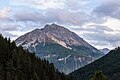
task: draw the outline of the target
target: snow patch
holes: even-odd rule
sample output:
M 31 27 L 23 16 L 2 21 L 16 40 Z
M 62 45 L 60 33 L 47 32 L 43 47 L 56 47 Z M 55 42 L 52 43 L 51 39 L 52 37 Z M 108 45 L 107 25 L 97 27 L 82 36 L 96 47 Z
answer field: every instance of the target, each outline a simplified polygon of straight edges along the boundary
M 19 46 L 24 42 L 22 41 L 18 42 L 17 41 L 16 45 Z
M 58 59 L 58 61 L 63 61 L 64 59 L 65 58 L 62 58 Z
M 48 54 L 50 55 L 44 56 L 44 58 L 56 57 L 55 56 L 57 55 Z
M 67 55 L 69 56 L 65 57 L 65 60 L 71 56 L 72 55 Z
M 58 59 L 58 61 L 63 61 L 64 60 L 66 64 L 66 60 L 72 55 L 68 55 L 67 57 Z
M 46 56 L 43 56 L 46 58 L 50 58 L 52 56 L 50 54 Z

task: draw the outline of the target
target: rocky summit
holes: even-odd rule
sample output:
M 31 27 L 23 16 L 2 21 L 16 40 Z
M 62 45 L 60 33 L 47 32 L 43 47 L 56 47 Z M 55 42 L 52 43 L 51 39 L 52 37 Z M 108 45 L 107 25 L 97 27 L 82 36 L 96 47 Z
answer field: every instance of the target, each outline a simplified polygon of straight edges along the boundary
M 15 41 L 18 46 L 22 46 L 26 49 L 27 49 L 31 52 L 35 52 L 37 56 L 41 57 L 39 58 L 44 58 L 48 60 L 52 63 L 54 63 L 55 67 L 62 72 L 66 73 L 67 74 L 77 69 L 86 65 L 103 56 L 104 54 L 88 43 L 76 34 L 67 29 L 54 23 L 50 25 L 46 24 L 44 28 L 40 29 L 36 29 L 21 36 L 15 40 Z

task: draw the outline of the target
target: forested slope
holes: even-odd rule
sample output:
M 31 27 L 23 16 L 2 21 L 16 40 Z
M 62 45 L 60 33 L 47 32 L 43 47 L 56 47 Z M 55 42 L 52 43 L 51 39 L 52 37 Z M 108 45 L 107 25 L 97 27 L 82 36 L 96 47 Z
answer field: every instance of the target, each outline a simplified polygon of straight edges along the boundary
M 10 39 L 5 38 L 4 39 L 2 35 L 0 35 L 0 80 L 73 80 L 72 78 L 62 73 L 61 73 L 56 69 L 55 68 L 53 64 L 48 62 L 47 60 L 41 60 L 41 59 L 36 57 L 35 54 L 36 53 L 31 53 L 26 50 L 25 49 L 24 51 L 22 47 L 18 47 L 16 46 L 14 41 L 12 42 L 11 43 Z
M 91 79 L 95 71 L 102 70 L 105 75 L 109 77 L 109 80 L 120 80 L 120 47 L 117 48 L 109 52 L 108 54 L 101 58 L 90 64 L 85 66 L 85 67 L 79 69 L 71 73 L 70 75 L 73 75 L 76 79 L 77 80 L 87 80 Z

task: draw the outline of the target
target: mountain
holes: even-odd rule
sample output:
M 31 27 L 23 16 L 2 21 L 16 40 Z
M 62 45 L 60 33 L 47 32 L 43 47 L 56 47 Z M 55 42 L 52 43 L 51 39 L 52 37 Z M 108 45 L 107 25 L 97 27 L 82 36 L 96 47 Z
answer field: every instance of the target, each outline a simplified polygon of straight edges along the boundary
M 109 53 L 111 51 L 107 48 L 104 48 L 99 50 L 105 54 Z
M 22 46 L 32 52 L 35 52 L 38 57 L 44 58 L 48 60 L 53 63 L 54 63 L 55 67 L 62 72 L 66 73 L 67 74 L 85 65 L 90 63 L 104 55 L 104 54 L 92 46 L 88 43 L 73 32 L 63 27 L 53 23 L 54 24 L 49 25 L 45 25 L 45 27 L 41 29 L 36 29 L 21 36 L 17 39 L 15 41 L 18 46 Z
M 103 57 L 88 65 L 86 65 L 86 66 L 79 69 L 69 74 L 75 77 L 76 79 L 77 80 L 87 80 L 91 79 L 92 75 L 93 77 L 94 72 L 99 70 L 103 71 L 103 72 L 107 77 L 108 75 L 109 80 L 120 80 L 120 47 L 119 47 L 115 49 L 110 51 L 110 52 Z
M 46 60 L 41 60 L 40 58 L 36 57 L 34 53 L 33 54 L 27 51 L 28 50 L 23 50 L 23 48 L 22 47 L 18 47 L 16 46 L 14 41 L 12 42 L 11 43 L 10 39 L 5 38 L 4 39 L 2 35 L 0 35 L 0 80 L 73 80 L 72 77 L 59 72 L 60 71 L 56 70 L 53 64 L 54 63 L 50 63 Z

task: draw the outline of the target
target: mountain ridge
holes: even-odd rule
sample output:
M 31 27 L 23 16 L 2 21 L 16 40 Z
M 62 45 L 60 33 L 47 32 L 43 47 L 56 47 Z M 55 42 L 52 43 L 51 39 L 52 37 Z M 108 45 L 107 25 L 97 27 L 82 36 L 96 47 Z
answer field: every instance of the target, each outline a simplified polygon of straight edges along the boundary
M 101 49 L 99 50 L 105 54 L 109 53 L 110 51 L 110 49 L 106 48 Z
M 94 73 L 94 72 L 99 70 L 103 71 L 105 75 L 109 77 L 109 80 L 120 80 L 120 47 L 119 47 L 117 48 L 116 48 L 112 50 L 107 54 L 101 58 L 83 67 L 78 69 L 71 73 L 69 74 L 73 76 L 74 76 L 75 80 L 87 80 L 91 79 Z
M 48 25 L 47 23 L 44 28 L 40 29 L 36 29 L 30 32 L 25 34 L 26 35 L 21 36 L 17 39 L 15 40 L 16 44 L 22 46 L 32 52 L 33 52 L 37 53 L 35 54 L 42 58 L 46 58 L 47 55 L 47 59 L 51 62 L 54 63 L 57 68 L 61 71 L 65 73 L 69 73 L 89 63 L 90 63 L 99 58 L 104 55 L 98 50 L 92 46 L 76 34 L 67 29 L 62 26 L 56 25 L 58 24 L 54 24 Z M 68 66 L 68 70 L 67 68 Z

